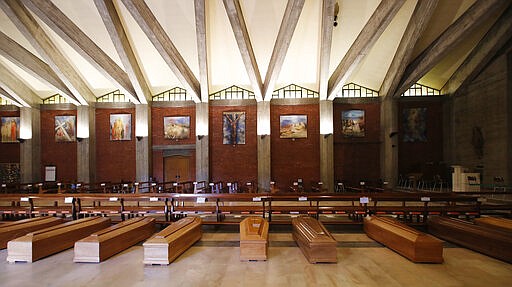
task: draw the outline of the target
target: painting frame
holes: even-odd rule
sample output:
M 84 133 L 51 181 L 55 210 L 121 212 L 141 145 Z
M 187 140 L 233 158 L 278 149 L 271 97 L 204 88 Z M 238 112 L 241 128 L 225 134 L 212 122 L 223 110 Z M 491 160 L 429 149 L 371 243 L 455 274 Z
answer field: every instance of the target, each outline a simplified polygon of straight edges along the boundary
M 366 125 L 365 110 L 361 109 L 351 109 L 341 111 L 342 135 L 347 138 L 361 138 L 366 136 Z
M 60 143 L 76 142 L 76 115 L 56 115 L 54 118 L 54 134 L 55 142 Z
M 109 121 L 110 124 L 109 135 L 111 141 L 130 141 L 132 138 L 132 115 L 124 113 L 120 114 L 110 114 Z
M 18 116 L 7 116 L 5 117 L 1 117 L 0 121 L 1 131 L 1 143 L 16 143 L 18 142 L 18 138 L 20 138 L 20 117 Z
M 304 139 L 308 137 L 308 131 L 307 127 L 308 123 L 306 114 L 294 114 L 290 115 L 279 115 L 279 130 L 280 138 L 285 139 Z
M 402 131 L 403 135 L 402 140 L 404 142 L 412 142 L 410 143 L 419 142 L 427 142 L 427 107 L 415 107 L 413 108 L 404 108 L 402 111 Z
M 190 138 L 190 116 L 163 116 L 163 125 L 164 139 L 171 140 L 182 140 Z
M 222 118 L 223 144 L 228 145 L 237 145 L 246 144 L 246 111 L 223 111 Z

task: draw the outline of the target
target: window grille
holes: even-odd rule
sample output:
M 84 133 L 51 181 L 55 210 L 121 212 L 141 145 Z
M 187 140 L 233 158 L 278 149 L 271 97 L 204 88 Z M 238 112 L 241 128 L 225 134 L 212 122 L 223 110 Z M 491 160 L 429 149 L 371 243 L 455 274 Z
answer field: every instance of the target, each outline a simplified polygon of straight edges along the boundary
M 222 90 L 209 95 L 209 99 L 212 100 L 234 100 L 251 99 L 255 99 L 255 97 L 254 93 L 248 90 L 241 88 L 237 86 L 232 86 Z
M 43 104 L 58 104 L 69 103 L 68 99 L 64 97 L 59 94 L 55 94 L 45 99 L 43 99 Z
M 187 101 L 192 100 L 185 89 L 177 87 L 171 89 L 158 94 L 152 97 L 153 102 L 154 101 Z
M 13 102 L 8 99 L 6 99 L 2 97 L 0 97 L 0 105 L 13 105 Z
M 97 98 L 96 102 L 102 102 L 106 103 L 108 102 L 110 103 L 115 102 L 129 102 L 129 100 L 125 95 L 120 92 L 120 90 L 115 90 L 115 91 L 108 93 Z
M 319 98 L 319 93 L 308 89 L 294 84 L 289 85 L 274 91 L 272 95 L 272 99 L 280 99 L 301 98 Z
M 342 89 L 341 94 L 342 95 L 338 94 L 338 97 L 347 98 L 362 98 L 375 97 L 379 97 L 379 93 L 377 91 L 358 85 L 353 83 L 349 83 L 349 84 L 344 85 Z
M 423 85 L 416 83 L 407 90 L 401 96 L 405 97 L 424 96 L 438 96 L 441 94 L 439 90 Z

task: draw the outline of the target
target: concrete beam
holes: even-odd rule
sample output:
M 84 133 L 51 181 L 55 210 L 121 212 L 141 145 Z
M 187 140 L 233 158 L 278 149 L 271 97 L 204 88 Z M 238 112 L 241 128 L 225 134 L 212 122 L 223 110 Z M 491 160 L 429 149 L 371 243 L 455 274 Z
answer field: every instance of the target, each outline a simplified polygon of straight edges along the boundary
M 196 35 L 198 55 L 199 71 L 200 94 L 199 97 L 202 102 L 208 102 L 209 89 L 208 70 L 208 64 L 206 30 L 206 17 L 205 0 L 194 0 L 195 15 L 196 27 Z
M 332 37 L 334 21 L 335 0 L 324 0 L 322 7 L 322 17 L 320 53 L 319 76 L 319 96 L 320 100 L 327 100 L 329 73 L 330 57 L 331 55 Z

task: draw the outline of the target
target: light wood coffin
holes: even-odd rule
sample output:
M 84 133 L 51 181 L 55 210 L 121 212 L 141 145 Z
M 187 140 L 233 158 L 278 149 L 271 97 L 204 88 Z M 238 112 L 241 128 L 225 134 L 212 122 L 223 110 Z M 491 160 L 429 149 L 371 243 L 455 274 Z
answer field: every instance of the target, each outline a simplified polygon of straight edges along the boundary
M 438 216 L 436 217 L 429 218 L 428 223 L 428 231 L 436 236 L 448 241 L 455 243 L 462 246 L 505 261 L 511 263 L 512 263 L 512 233 L 499 230 L 485 226 L 480 226 L 464 220 L 450 218 Z
M 240 224 L 240 261 L 255 260 L 267 260 L 268 240 L 268 233 L 269 225 L 267 221 L 261 217 L 246 217 Z
M 0 226 L 0 249 L 7 248 L 7 242 L 9 241 L 27 234 L 27 233 L 52 226 L 63 223 L 63 218 L 51 217 L 38 217 L 35 218 L 20 220 L 12 222 L 7 222 L 1 225 Z
M 442 241 L 432 236 L 416 230 L 391 218 L 373 216 L 371 217 L 366 217 L 364 221 L 364 230 L 368 236 L 412 261 L 418 263 L 443 263 L 443 250 Z
M 8 249 L 7 261 L 12 263 L 17 261 L 32 262 L 45 257 L 72 247 L 76 241 L 86 237 L 95 232 L 110 226 L 110 219 L 103 217 L 91 217 L 72 221 L 29 233 L 23 236 L 8 242 Z
M 155 219 L 147 217 L 137 217 L 120 223 L 96 232 L 85 238 L 75 242 L 74 249 L 74 262 L 87 262 L 98 263 L 146 239 L 155 233 Z
M 337 262 L 337 252 L 336 247 L 337 243 L 334 238 L 321 222 L 311 217 L 298 217 L 292 219 L 293 233 L 293 237 L 294 239 L 305 256 L 310 263 L 326 262 L 330 262 L 334 263 Z
M 483 217 L 481 218 L 475 218 L 474 220 L 475 224 L 481 226 L 485 226 L 498 230 L 512 233 L 512 220 L 510 219 L 491 217 Z
M 150 238 L 143 244 L 144 248 L 144 264 L 153 264 L 168 265 L 197 241 L 202 237 L 201 225 L 202 221 L 200 217 L 187 217 L 173 223 L 163 230 Z

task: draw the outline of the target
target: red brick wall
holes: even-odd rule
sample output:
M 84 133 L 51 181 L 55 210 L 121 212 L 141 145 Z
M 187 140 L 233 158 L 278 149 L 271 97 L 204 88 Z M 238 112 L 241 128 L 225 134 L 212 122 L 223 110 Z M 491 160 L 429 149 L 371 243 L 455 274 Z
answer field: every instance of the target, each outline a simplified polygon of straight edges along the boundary
M 129 181 L 135 180 L 136 174 L 136 161 L 135 116 L 135 108 L 109 109 L 103 109 L 97 108 L 95 121 L 96 139 L 96 180 L 99 182 L 108 181 L 112 182 Z M 132 125 L 131 130 L 131 140 L 121 141 L 110 141 L 110 114 L 131 114 L 131 121 Z
M 403 133 L 399 133 L 399 170 L 400 174 L 405 174 L 413 172 L 438 173 L 446 172 L 443 167 L 438 167 L 442 170 L 438 170 L 437 166 L 443 159 L 443 124 L 442 105 L 441 101 L 425 101 L 421 102 L 416 101 L 412 102 L 401 102 L 399 106 L 399 130 L 403 130 L 403 110 L 407 108 L 427 108 L 426 115 L 426 130 L 427 142 L 403 142 Z M 431 169 L 437 169 L 434 171 Z
M 196 116 L 195 111 L 195 106 L 189 106 L 185 107 L 153 107 L 152 109 L 151 116 L 152 146 L 173 145 L 182 145 L 195 144 L 195 120 Z M 187 139 L 174 140 L 166 139 L 164 137 L 163 118 L 168 116 L 190 116 L 190 137 Z M 157 181 L 162 182 L 164 181 L 164 165 L 163 150 L 153 150 L 152 155 L 152 175 Z M 192 152 L 190 172 L 194 181 L 195 179 L 195 151 Z
M 20 145 L 18 142 L 14 143 L 1 143 L 1 140 L 0 143 L 0 163 L 19 163 L 20 161 Z M 19 117 L 20 115 L 19 111 L 0 111 L 0 117 Z
M 256 105 L 249 105 L 247 106 L 210 106 L 209 111 L 209 153 L 210 179 L 213 181 L 237 181 L 241 184 L 251 181 L 257 183 L 257 124 L 257 109 Z M 241 112 L 245 112 L 246 122 L 246 127 L 245 144 L 236 145 L 236 146 L 223 144 L 223 113 L 228 111 Z
M 380 103 L 367 103 L 363 104 L 334 104 L 333 108 L 334 132 L 334 164 L 335 172 L 334 174 L 335 180 L 342 180 L 347 185 L 358 185 L 360 180 L 364 180 L 371 184 L 380 178 Z M 353 109 L 365 110 L 365 137 L 345 137 L 342 133 L 342 111 L 347 110 L 355 110 Z
M 319 128 L 319 108 L 318 104 L 306 105 L 271 105 L 271 178 L 281 190 L 287 190 L 298 178 L 302 178 L 307 191 L 311 186 L 311 182 L 318 182 L 320 179 L 320 141 L 319 137 L 320 133 Z M 279 131 L 280 115 L 303 115 L 307 115 L 307 129 L 308 134 L 306 139 L 281 139 Z
M 76 110 L 42 110 L 40 113 L 41 137 L 41 175 L 44 176 L 44 167 L 47 165 L 56 165 L 56 178 L 58 181 L 71 182 L 75 182 L 77 178 L 77 142 L 55 142 L 55 116 L 60 116 L 67 115 L 76 117 L 77 114 Z

